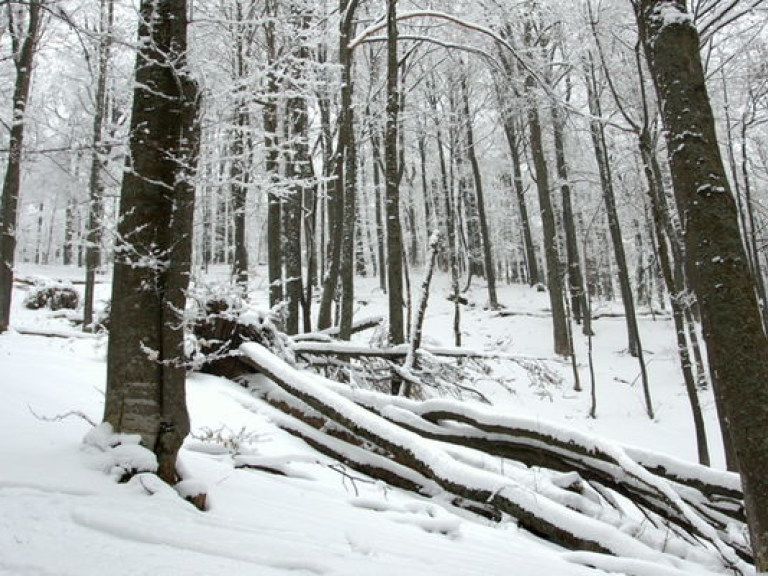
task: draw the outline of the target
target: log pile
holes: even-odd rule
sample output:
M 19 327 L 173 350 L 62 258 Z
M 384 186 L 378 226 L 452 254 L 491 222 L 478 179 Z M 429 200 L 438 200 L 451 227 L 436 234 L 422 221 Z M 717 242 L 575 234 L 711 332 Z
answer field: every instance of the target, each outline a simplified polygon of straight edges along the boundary
M 263 376 L 249 379 L 252 390 L 276 408 L 275 423 L 324 453 L 362 473 L 404 489 L 425 494 L 488 519 L 516 522 L 520 527 L 567 549 L 579 552 L 572 556 L 573 561 L 597 566 L 612 557 L 669 571 L 749 574 L 753 570 L 738 476 L 636 450 L 624 449 L 606 441 L 550 425 L 513 418 L 452 400 L 413 401 L 350 387 L 305 374 L 257 344 L 247 342 L 240 347 L 241 359 Z

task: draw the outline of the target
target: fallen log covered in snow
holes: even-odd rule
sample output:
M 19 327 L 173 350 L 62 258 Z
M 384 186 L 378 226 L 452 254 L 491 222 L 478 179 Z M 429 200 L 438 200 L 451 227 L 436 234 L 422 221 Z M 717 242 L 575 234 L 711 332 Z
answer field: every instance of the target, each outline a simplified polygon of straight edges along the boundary
M 645 454 L 652 464 L 641 465 L 620 447 L 588 436 L 554 427 L 533 426 L 486 410 L 480 411 L 458 403 L 415 402 L 362 391 L 345 390 L 340 385 L 294 368 L 258 344 L 246 343 L 239 348 L 244 360 L 269 379 L 252 379 L 255 391 L 281 410 L 277 424 L 301 437 L 321 451 L 359 471 L 405 489 L 418 491 L 491 517 L 514 519 L 520 526 L 567 549 L 611 555 L 689 572 L 701 571 L 750 573 L 750 555 L 738 506 L 738 483 L 725 473 L 721 476 Z M 663 467 L 667 475 L 655 474 Z M 719 506 L 726 499 L 730 506 Z

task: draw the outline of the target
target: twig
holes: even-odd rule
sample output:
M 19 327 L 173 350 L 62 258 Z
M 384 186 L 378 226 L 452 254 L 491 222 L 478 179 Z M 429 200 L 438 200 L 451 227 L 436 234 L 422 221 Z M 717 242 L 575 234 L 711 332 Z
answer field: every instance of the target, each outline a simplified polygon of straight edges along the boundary
M 97 425 L 92 419 L 83 412 L 78 410 L 72 410 L 52 417 L 40 415 L 34 411 L 32 407 L 28 404 L 27 406 L 31 414 L 38 420 L 46 422 L 60 422 L 70 417 L 77 417 L 85 421 L 95 428 Z

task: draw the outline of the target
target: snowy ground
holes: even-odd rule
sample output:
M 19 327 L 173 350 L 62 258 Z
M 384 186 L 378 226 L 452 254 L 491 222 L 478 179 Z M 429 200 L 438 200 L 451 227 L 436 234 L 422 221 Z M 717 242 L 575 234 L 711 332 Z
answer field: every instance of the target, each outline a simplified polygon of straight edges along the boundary
M 180 458 L 186 475 L 207 484 L 210 511 L 200 512 L 148 476 L 120 486 L 103 470 L 102 456 L 82 447 L 82 439 L 92 426 L 77 415 L 54 422 L 42 420 L 76 410 L 97 422 L 102 412 L 106 341 L 102 338 L 49 338 L 12 332 L 0 336 L 0 371 L 4 398 L 0 406 L 0 573 L 4 575 L 211 575 L 335 574 L 374 575 L 571 575 L 599 573 L 570 562 L 568 554 L 518 529 L 513 522 L 486 524 L 432 501 L 374 483 L 328 460 L 270 423 L 270 408 L 230 381 L 194 374 L 188 381 L 188 399 L 195 438 L 190 438 Z M 670 320 L 640 320 L 644 346 L 647 353 L 656 420 L 646 418 L 636 360 L 626 355 L 626 337 L 621 317 L 596 320 L 595 357 L 597 371 L 598 419 L 588 419 L 589 393 L 573 391 L 569 364 L 553 361 L 549 365 L 565 377 L 562 387 L 533 385 L 523 373 L 510 367 L 506 387 L 491 381 L 479 384 L 495 405 L 510 414 L 551 421 L 692 461 L 696 453 L 691 419 L 676 357 Z M 502 318 L 481 309 L 485 297 L 481 286 L 475 286 L 463 318 L 464 346 L 536 357 L 551 357 L 551 328 L 546 316 L 547 295 L 525 287 L 501 287 L 500 302 L 521 315 Z M 425 329 L 427 344 L 452 345 L 452 306 L 446 299 L 448 279 L 437 277 Z M 66 322 L 44 311 L 26 311 L 20 306 L 23 292 L 16 293 L 12 323 L 15 329 L 68 330 Z M 370 279 L 360 282 L 358 317 L 384 313 L 386 300 Z M 286 471 L 287 477 L 234 468 L 231 451 L 258 456 L 261 462 Z M 723 466 L 711 394 L 703 394 L 713 461 Z M 20 275 L 80 278 L 74 269 L 21 267 Z M 240 444 L 228 453 L 223 445 L 198 439 L 217 429 L 224 436 L 239 433 Z M 590 387 L 583 338 L 576 334 L 582 384 Z M 413 285 L 417 287 L 421 276 L 414 273 Z

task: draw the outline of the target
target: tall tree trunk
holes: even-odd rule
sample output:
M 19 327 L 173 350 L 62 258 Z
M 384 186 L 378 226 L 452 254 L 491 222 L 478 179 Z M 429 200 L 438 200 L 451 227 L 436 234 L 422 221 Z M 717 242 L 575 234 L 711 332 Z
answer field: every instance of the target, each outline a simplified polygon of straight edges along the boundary
M 282 301 L 284 296 L 283 277 L 282 230 L 282 203 L 280 191 L 278 190 L 280 162 L 278 135 L 278 108 L 277 97 L 280 87 L 275 68 L 277 56 L 277 50 L 274 20 L 268 20 L 265 26 L 265 31 L 267 58 L 267 99 L 263 107 L 264 142 L 265 150 L 265 166 L 268 182 L 267 196 L 268 200 L 267 217 L 267 254 L 269 289 L 269 303 L 272 308 Z M 273 19 L 277 18 L 276 7 L 273 0 L 266 2 L 267 16 Z
M 245 104 L 239 103 L 234 138 L 231 148 L 232 157 L 230 171 L 232 206 L 234 225 L 234 250 L 232 266 L 232 274 L 237 284 L 244 292 L 247 288 L 248 280 L 248 255 L 246 239 L 246 217 L 247 185 L 250 173 L 245 132 L 250 124 L 249 115 L 241 106 Z
M 250 156 L 248 131 L 250 124 L 247 97 L 244 84 L 247 73 L 247 54 L 248 48 L 243 27 L 247 26 L 240 2 L 235 2 L 234 25 L 235 29 L 234 64 L 235 72 L 233 80 L 238 87 L 235 97 L 234 109 L 235 123 L 231 148 L 230 180 L 231 202 L 234 224 L 233 238 L 234 240 L 232 266 L 232 275 L 236 283 L 244 293 L 247 292 L 248 278 L 248 254 L 246 240 L 246 219 L 247 185 L 250 175 Z
M 9 328 L 13 282 L 19 199 L 21 187 L 21 167 L 24 137 L 24 123 L 33 70 L 33 62 L 40 31 L 43 6 L 46 2 L 33 0 L 28 3 L 26 30 L 21 37 L 17 36 L 17 30 L 11 30 L 13 54 L 16 76 L 12 102 L 12 112 L 13 118 L 10 131 L 9 151 L 2 193 L 2 227 L 0 231 L 0 334 Z M 10 6 L 8 14 L 12 14 Z
M 354 26 L 354 16 L 359 0 L 340 0 L 339 9 L 341 16 L 339 27 L 339 63 L 342 68 L 344 79 L 341 89 L 341 103 L 339 131 L 336 148 L 333 158 L 333 172 L 335 179 L 328 196 L 328 216 L 330 231 L 330 250 L 328 266 L 324 279 L 320 306 L 318 314 L 318 329 L 324 329 L 332 326 L 332 307 L 337 298 L 338 286 L 341 275 L 345 233 L 351 232 L 350 238 L 354 239 L 354 222 L 347 222 L 345 231 L 344 217 L 347 204 L 351 199 L 352 205 L 352 212 L 354 216 L 354 197 L 350 199 L 346 194 L 346 146 L 352 142 L 353 119 L 351 107 L 352 95 L 351 75 L 352 53 L 348 46 Z
M 684 224 L 688 272 L 698 299 L 713 379 L 726 418 L 738 461 L 744 491 L 747 516 L 757 572 L 768 572 L 768 477 L 765 473 L 765 455 L 768 451 L 768 340 L 762 326 L 760 311 L 740 234 L 736 211 L 720 153 L 699 50 L 699 35 L 682 0 L 640 0 L 636 6 L 639 31 L 655 86 L 666 131 L 670 168 L 679 213 L 686 219 Z
M 751 271 L 756 281 L 756 287 L 762 314 L 764 328 L 768 327 L 768 300 L 766 296 L 766 289 L 760 259 L 760 254 L 758 246 L 758 233 L 757 228 L 749 167 L 749 157 L 747 145 L 747 130 L 749 124 L 745 114 L 742 119 L 741 142 L 741 165 L 745 197 L 745 205 L 749 226 L 749 233 L 747 237 L 748 251 L 750 255 Z
M 484 263 L 484 273 L 487 285 L 489 300 L 489 308 L 496 311 L 499 307 L 496 289 L 496 282 L 489 228 L 485 208 L 485 203 L 480 169 L 476 153 L 471 112 L 469 102 L 469 96 L 466 78 L 462 78 L 462 92 L 464 108 L 464 113 L 466 117 L 466 131 L 467 151 L 472 171 L 477 202 L 477 210 L 482 244 Z
M 354 294 L 355 260 L 357 244 L 356 239 L 357 191 L 357 158 L 354 125 L 354 112 L 352 100 L 353 90 L 353 53 L 348 46 L 348 41 L 352 36 L 354 29 L 354 17 L 358 4 L 358 0 L 343 0 L 340 9 L 344 22 L 339 58 L 342 69 L 341 108 L 340 112 L 338 169 L 336 175 L 343 191 L 341 278 L 342 285 L 339 335 L 342 340 L 349 340 L 351 336 L 354 310 Z
M 605 130 L 603 124 L 597 120 L 591 120 L 590 128 L 600 179 L 608 225 L 614 252 L 614 259 L 616 263 L 628 336 L 628 352 L 638 359 L 647 414 L 650 419 L 654 419 L 654 411 L 650 392 L 650 388 L 635 309 L 632 291 L 616 203 L 610 164 L 605 137 Z M 602 113 L 593 69 L 587 84 L 590 113 L 598 119 Z
M 311 157 L 307 164 L 307 171 L 313 184 L 304 190 L 304 229 L 307 269 L 302 306 L 303 316 L 303 328 L 305 333 L 312 332 L 312 313 L 313 291 L 318 282 L 317 240 L 316 236 L 318 215 L 321 213 L 318 209 L 318 184 Z
M 37 220 L 36 235 L 35 264 L 43 264 L 43 228 L 45 212 L 45 204 L 41 201 L 38 205 L 37 215 L 38 214 Z
M 386 251 L 386 230 L 383 220 L 383 209 L 382 202 L 383 190 L 381 185 L 382 161 L 381 156 L 380 139 L 375 133 L 371 135 L 371 144 L 373 160 L 373 179 L 375 199 L 374 203 L 377 241 L 377 250 L 379 265 L 379 285 L 382 292 L 387 293 L 387 274 Z
M 632 290 L 629 277 L 629 272 L 624 249 L 622 233 L 617 210 L 610 163 L 606 146 L 604 126 L 598 121 L 594 120 L 589 123 L 602 190 L 609 230 L 611 237 L 624 310 L 628 337 L 628 350 L 631 355 L 636 357 L 641 353 L 639 335 Z M 588 80 L 588 94 L 590 113 L 598 119 L 602 113 L 598 96 L 596 90 L 596 80 L 593 74 Z
M 534 85 L 534 79 L 529 76 L 526 80 L 526 90 L 530 99 L 528 106 L 528 120 L 530 135 L 531 152 L 534 165 L 544 237 L 544 244 L 547 268 L 547 280 L 550 304 L 552 312 L 554 352 L 562 356 L 569 356 L 571 352 L 569 342 L 567 324 L 563 299 L 563 289 L 558 248 L 556 224 L 554 210 L 551 202 L 548 169 L 543 144 L 540 120 L 537 101 L 532 92 Z
M 533 241 L 525 196 L 525 190 L 522 175 L 519 138 L 515 125 L 515 120 L 507 116 L 504 121 L 504 127 L 513 166 L 513 181 L 521 223 L 526 257 L 527 279 L 530 286 L 540 283 L 540 277 L 535 248 Z
M 690 351 L 686 334 L 685 301 L 685 291 L 680 284 L 684 278 L 675 274 L 668 243 L 677 239 L 667 239 L 666 217 L 660 198 L 664 193 L 662 181 L 656 178 L 650 156 L 654 154 L 650 148 L 641 144 L 650 142 L 646 132 L 642 132 L 639 141 L 650 202 L 659 261 L 663 278 L 669 292 L 681 370 L 693 418 L 699 464 L 710 465 L 710 458 L 704 421 L 692 367 Z
M 190 182 L 195 168 L 199 138 L 197 86 L 186 69 L 187 4 L 185 0 L 154 1 L 142 0 L 140 11 L 134 101 L 131 121 L 130 170 L 126 171 L 122 186 L 112 294 L 112 320 L 108 349 L 106 400 L 104 418 L 116 432 L 139 434 L 144 446 L 155 452 L 158 460 L 158 475 L 169 483 L 177 480 L 176 457 L 183 440 L 189 430 L 189 419 L 186 407 L 182 312 L 185 307 L 191 260 L 194 200 L 194 190 Z
M 455 225 L 453 194 L 451 189 L 443 144 L 441 131 L 438 125 L 436 132 L 436 144 L 438 151 L 441 175 L 442 194 L 444 201 L 445 220 L 448 239 L 448 249 L 451 273 L 451 292 L 454 309 L 453 329 L 454 337 L 454 345 L 457 347 L 461 346 L 461 317 L 458 257 L 458 250 Z M 436 111 L 436 104 L 432 105 Z
M 67 199 L 65 210 L 64 235 L 64 240 L 62 250 L 62 264 L 68 266 L 72 264 L 74 259 L 74 254 L 76 231 L 76 217 L 77 205 L 74 198 Z
M 385 204 L 387 239 L 387 276 L 389 308 L 389 343 L 396 345 L 404 342 L 403 295 L 402 240 L 400 217 L 398 136 L 399 129 L 398 121 L 400 102 L 398 75 L 398 55 L 397 42 L 398 36 L 396 14 L 396 0 L 387 0 L 387 91 L 385 137 L 385 177 L 386 199 Z
M 293 335 L 299 333 L 301 303 L 303 296 L 302 273 L 302 221 L 303 197 L 307 176 L 304 165 L 308 160 L 306 151 L 307 113 L 305 99 L 301 96 L 289 98 L 287 105 L 287 127 L 289 131 L 288 140 L 291 144 L 291 148 L 286 154 L 285 166 L 286 178 L 290 185 L 290 190 L 286 197 L 282 207 L 283 225 L 283 255 L 285 266 L 285 295 L 287 310 L 285 329 L 287 333 Z
M 102 178 L 102 171 L 104 167 L 106 149 L 103 142 L 103 126 L 108 104 L 107 93 L 108 68 L 110 59 L 111 37 L 114 18 L 114 0 L 100 0 L 100 34 L 98 46 L 98 64 L 96 81 L 95 108 L 92 129 L 92 140 L 93 146 L 89 177 L 89 199 L 86 238 L 86 271 L 85 280 L 83 330 L 88 331 L 93 329 L 94 293 L 96 272 L 101 264 L 102 227 L 104 186 Z
M 583 333 L 588 334 L 591 330 L 591 319 L 586 313 L 587 308 L 584 287 L 584 283 L 576 234 L 575 224 L 571 199 L 571 188 L 569 180 L 568 167 L 565 155 L 564 128 L 564 120 L 558 106 L 552 106 L 552 112 L 556 165 L 561 194 L 563 217 L 563 225 L 565 233 L 567 264 L 572 314 L 577 323 L 583 323 Z
M 286 125 L 290 147 L 286 156 L 286 176 L 291 185 L 291 190 L 285 201 L 283 208 L 284 242 L 284 255 L 286 282 L 285 289 L 287 308 L 286 330 L 289 335 L 299 333 L 301 304 L 304 295 L 302 280 L 303 269 L 302 246 L 302 232 L 304 195 L 309 192 L 308 183 L 311 177 L 311 158 L 309 150 L 308 137 L 309 123 L 306 97 L 302 93 L 302 83 L 307 75 L 305 69 L 310 56 L 309 48 L 301 41 L 293 54 L 294 60 L 291 66 L 292 95 L 287 102 Z M 310 26 L 311 14 L 293 5 L 290 10 L 294 31 L 298 37 L 302 37 Z

